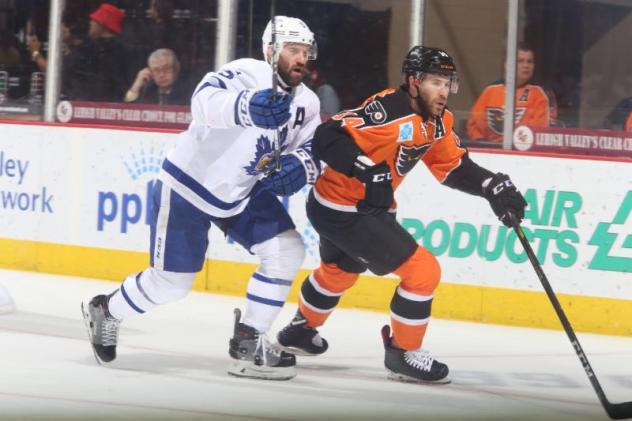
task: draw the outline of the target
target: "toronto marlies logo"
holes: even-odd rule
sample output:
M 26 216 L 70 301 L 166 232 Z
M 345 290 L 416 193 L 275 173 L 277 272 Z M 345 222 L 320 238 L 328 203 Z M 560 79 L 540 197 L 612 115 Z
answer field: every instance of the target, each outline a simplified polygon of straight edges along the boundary
M 255 156 L 247 166 L 243 167 L 248 175 L 255 176 L 264 172 L 274 164 L 274 141 L 265 135 L 262 135 L 257 138 Z M 288 130 L 286 125 L 279 134 L 279 143 L 281 146 L 281 151 L 285 150 L 287 146 L 285 143 L 287 138 Z
M 401 176 L 405 175 L 412 170 L 412 169 L 423 155 L 424 155 L 431 145 L 432 144 L 427 144 L 419 146 L 414 145 L 410 146 L 401 145 L 398 152 L 396 163 L 396 167 L 397 173 Z

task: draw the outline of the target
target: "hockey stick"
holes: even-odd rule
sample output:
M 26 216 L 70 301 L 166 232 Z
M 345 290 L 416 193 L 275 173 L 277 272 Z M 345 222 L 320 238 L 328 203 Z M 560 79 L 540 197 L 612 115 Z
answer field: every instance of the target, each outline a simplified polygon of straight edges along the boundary
M 272 17 L 271 24 L 272 59 L 272 90 L 273 94 L 272 98 L 273 102 L 276 98 L 278 86 L 277 71 L 278 73 L 278 56 L 279 52 L 277 47 L 276 38 L 276 33 L 275 4 L 276 0 L 271 0 L 270 12 Z M 274 129 L 274 141 L 273 145 L 274 149 L 274 160 L 275 166 L 272 172 L 278 172 L 281 168 L 280 155 L 281 153 L 280 136 L 278 128 Z
M 611 419 L 623 419 L 632 418 L 632 401 L 620 403 L 612 403 L 608 401 L 602 388 L 584 352 L 576 335 L 539 263 L 521 226 L 519 221 L 513 213 L 509 212 L 509 216 L 511 224 L 525 251 L 560 321 L 595 391 L 600 401 L 606 412 Z

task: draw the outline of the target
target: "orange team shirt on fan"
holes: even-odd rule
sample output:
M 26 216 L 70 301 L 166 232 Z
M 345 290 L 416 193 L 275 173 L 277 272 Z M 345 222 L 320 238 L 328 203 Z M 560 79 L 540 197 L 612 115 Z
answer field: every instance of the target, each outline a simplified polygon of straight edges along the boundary
M 394 191 L 400 185 L 404 178 L 421 159 L 440 183 L 444 181 L 451 171 L 460 165 L 461 158 L 467 151 L 460 146 L 460 140 L 453 130 L 453 114 L 446 109 L 442 117 L 431 117 L 426 120 L 412 110 L 406 93 L 402 90 L 388 89 L 368 98 L 359 108 L 342 112 L 332 117 L 351 137 L 362 151 L 376 164 L 386 161 L 390 168 L 393 179 L 392 184 Z M 317 200 L 325 206 L 344 211 L 355 211 L 355 205 L 365 196 L 365 187 L 358 179 L 344 175 L 327 166 L 316 182 L 314 192 Z
M 486 87 L 473 106 L 470 118 L 467 124 L 468 137 L 473 140 L 484 140 L 500 142 L 503 138 L 504 104 L 505 88 L 504 84 L 497 84 Z M 549 98 L 543 89 L 539 85 L 527 84 L 516 90 L 515 119 L 515 126 L 524 125 L 535 127 L 548 127 L 550 123 L 550 107 Z
M 632 112 L 631 112 L 628 117 L 625 126 L 625 131 L 627 131 L 632 132 Z

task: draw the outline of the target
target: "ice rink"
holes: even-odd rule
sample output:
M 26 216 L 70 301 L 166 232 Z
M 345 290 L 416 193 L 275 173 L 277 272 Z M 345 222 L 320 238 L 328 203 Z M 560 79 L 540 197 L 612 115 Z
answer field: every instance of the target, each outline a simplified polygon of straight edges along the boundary
M 181 301 L 122 323 L 117 360 L 107 367 L 97 365 L 88 342 L 80 310 L 81 300 L 116 289 L 116 283 L 31 273 L 0 270 L 0 281 L 13 295 L 19 311 L 0 317 L 0 420 L 27 419 L 183 419 L 274 420 L 370 419 L 375 420 L 415 419 L 435 420 L 488 419 L 591 420 L 608 419 L 563 331 L 551 331 L 440 320 L 432 320 L 424 345 L 437 359 L 450 365 L 452 384 L 434 386 L 399 383 L 387 380 L 382 363 L 383 351 L 379 330 L 388 319 L 387 314 L 337 309 L 321 332 L 330 342 L 330 349 L 323 357 L 298 357 L 298 377 L 289 381 L 265 381 L 234 378 L 226 374 L 228 342 L 233 323 L 233 307 L 244 307 L 244 299 L 193 292 Z M 632 401 L 632 338 L 578 334 L 586 352 L 611 402 Z M 275 334 L 291 317 L 297 305 L 288 303 L 273 330 Z

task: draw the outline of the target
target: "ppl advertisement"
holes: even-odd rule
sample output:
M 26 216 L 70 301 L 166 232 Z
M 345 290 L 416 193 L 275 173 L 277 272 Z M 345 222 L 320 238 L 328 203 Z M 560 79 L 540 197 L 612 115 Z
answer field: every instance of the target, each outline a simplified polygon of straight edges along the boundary
M 177 133 L 32 125 L 2 124 L 3 142 L 0 151 L 0 238 L 139 252 L 146 252 L 149 245 L 149 214 L 153 181 L 164 157 L 177 140 Z M 630 299 L 632 294 L 632 181 L 629 162 L 510 155 L 479 152 L 470 154 L 477 163 L 493 171 L 508 173 L 529 202 L 523 226 L 543 267 L 557 292 L 603 297 Z M 485 199 L 445 187 L 420 163 L 397 191 L 398 219 L 419 244 L 434 253 L 442 265 L 442 280 L 449 283 L 540 291 L 541 287 L 515 234 L 496 219 Z M 318 238 L 305 215 L 306 188 L 285 201 L 307 248 L 304 269 L 313 268 L 319 264 Z M 258 259 L 212 227 L 207 258 L 215 260 L 256 263 Z

